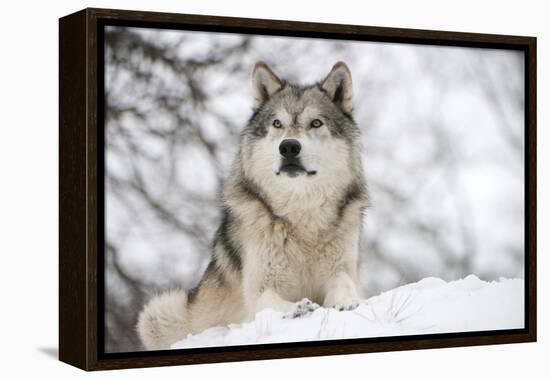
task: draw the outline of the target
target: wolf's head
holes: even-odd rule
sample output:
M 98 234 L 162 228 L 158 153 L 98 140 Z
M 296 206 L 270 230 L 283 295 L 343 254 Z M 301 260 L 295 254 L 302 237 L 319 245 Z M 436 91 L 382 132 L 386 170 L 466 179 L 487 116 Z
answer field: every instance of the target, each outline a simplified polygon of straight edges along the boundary
M 359 130 L 352 117 L 352 80 L 350 71 L 344 62 L 336 63 L 324 79 L 316 84 L 303 86 L 289 83 L 277 77 L 265 63 L 259 62 L 255 65 L 252 75 L 254 95 L 254 111 L 244 132 L 240 155 L 240 163 L 245 176 L 270 192 L 290 192 L 294 194 L 324 187 L 345 187 L 357 177 L 362 175 L 359 141 Z

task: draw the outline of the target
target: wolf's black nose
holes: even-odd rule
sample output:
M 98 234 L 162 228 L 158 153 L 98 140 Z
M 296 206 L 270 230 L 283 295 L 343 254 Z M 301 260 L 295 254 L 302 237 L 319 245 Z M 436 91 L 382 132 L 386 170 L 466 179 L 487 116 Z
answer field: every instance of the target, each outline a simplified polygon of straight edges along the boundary
M 282 156 L 286 158 L 296 158 L 299 154 L 301 149 L 301 145 L 299 141 L 295 139 L 286 139 L 281 142 L 281 143 L 279 147 L 279 151 Z

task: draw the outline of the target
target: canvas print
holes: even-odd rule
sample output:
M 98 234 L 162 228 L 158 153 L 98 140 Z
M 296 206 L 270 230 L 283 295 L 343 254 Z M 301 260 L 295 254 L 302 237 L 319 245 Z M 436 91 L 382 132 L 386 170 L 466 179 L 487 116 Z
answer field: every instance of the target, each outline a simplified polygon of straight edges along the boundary
M 525 195 L 524 52 L 513 50 L 177 30 L 105 25 L 104 39 L 105 105 L 105 152 L 104 349 L 106 353 L 386 337 L 522 329 L 525 324 Z

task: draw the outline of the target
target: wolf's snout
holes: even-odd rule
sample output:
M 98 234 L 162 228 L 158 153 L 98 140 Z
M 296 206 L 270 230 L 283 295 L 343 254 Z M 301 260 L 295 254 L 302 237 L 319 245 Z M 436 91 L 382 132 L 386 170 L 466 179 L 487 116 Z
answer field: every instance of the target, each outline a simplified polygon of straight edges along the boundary
M 301 150 L 301 145 L 299 141 L 295 139 L 284 139 L 279 146 L 279 151 L 282 156 L 286 158 L 296 158 L 299 154 Z

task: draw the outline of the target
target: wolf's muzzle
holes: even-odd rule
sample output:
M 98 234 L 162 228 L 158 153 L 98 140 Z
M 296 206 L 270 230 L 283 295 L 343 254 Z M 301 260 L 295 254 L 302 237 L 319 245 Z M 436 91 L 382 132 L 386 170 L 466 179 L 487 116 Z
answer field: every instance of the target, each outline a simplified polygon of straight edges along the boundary
M 316 174 L 316 171 L 310 171 L 305 168 L 302 163 L 299 156 L 301 149 L 301 145 L 299 141 L 295 139 L 285 139 L 280 143 L 279 147 L 279 151 L 282 157 L 281 165 L 279 169 L 276 173 L 278 175 L 283 171 L 291 177 L 295 177 L 301 173 L 307 173 L 308 176 Z

